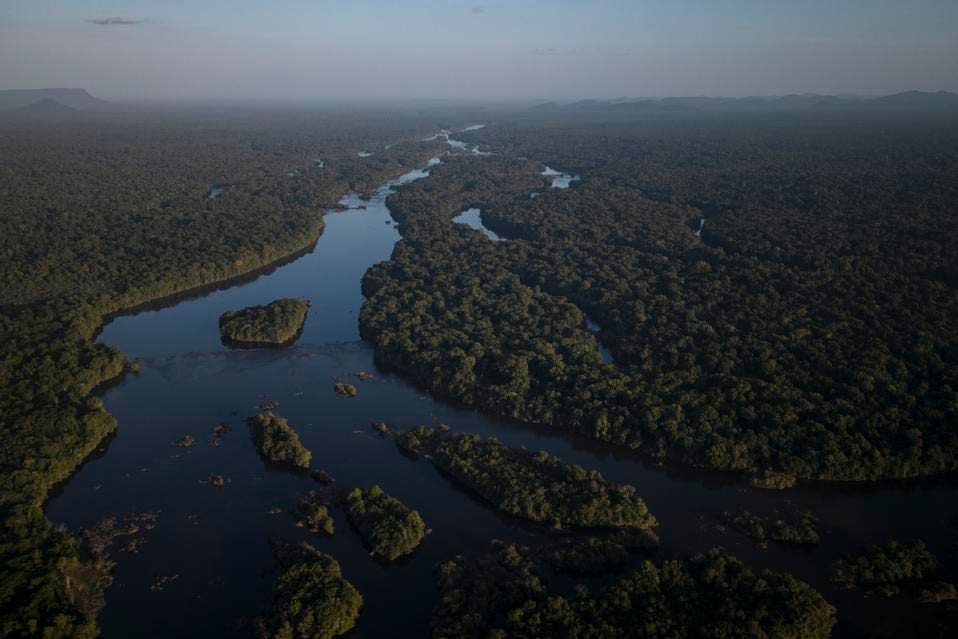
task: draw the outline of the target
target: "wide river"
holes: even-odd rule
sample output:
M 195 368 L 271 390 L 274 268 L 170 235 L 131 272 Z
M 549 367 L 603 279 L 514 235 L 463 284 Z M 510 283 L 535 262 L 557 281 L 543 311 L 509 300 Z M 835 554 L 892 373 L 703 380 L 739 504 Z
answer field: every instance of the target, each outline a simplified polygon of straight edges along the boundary
M 849 623 L 894 634 L 905 602 L 867 602 L 859 594 L 836 591 L 828 582 L 828 567 L 842 553 L 890 537 L 923 538 L 944 558 L 956 533 L 946 523 L 958 510 L 956 484 L 932 481 L 864 486 L 805 484 L 784 492 L 755 489 L 733 477 L 658 466 L 633 455 L 553 431 L 508 423 L 432 398 L 396 376 L 376 368 L 371 347 L 359 339 L 360 279 L 369 266 L 388 258 L 399 236 L 384 202 L 393 186 L 427 176 L 428 168 L 383 185 L 369 202 L 349 195 L 344 202 L 368 208 L 327 213 L 325 230 L 312 252 L 257 279 L 110 321 L 98 338 L 143 361 L 142 370 L 105 389 L 102 399 L 120 424 L 117 433 L 52 496 L 46 509 L 52 521 L 77 531 L 111 514 L 159 512 L 156 525 L 136 554 L 113 549 L 117 565 L 101 621 L 104 638 L 250 636 L 250 620 L 267 607 L 272 581 L 271 540 L 306 540 L 335 557 L 366 600 L 354 637 L 428 637 L 429 614 L 436 601 L 434 567 L 458 554 L 478 553 L 494 538 L 534 543 L 548 539 L 551 532 L 498 513 L 442 477 L 428 462 L 400 455 L 392 439 L 373 432 L 369 423 L 383 419 L 393 430 L 447 422 L 455 431 L 494 435 L 507 444 L 545 450 L 603 473 L 612 480 L 635 484 L 659 522 L 663 556 L 674 556 L 722 546 L 756 568 L 786 569 L 821 590 Z M 289 420 L 313 455 L 313 466 L 331 473 L 340 488 L 378 484 L 421 514 L 431 532 L 414 555 L 388 566 L 371 557 L 338 508 L 333 510 L 337 531 L 329 538 L 296 527 L 295 506 L 301 493 L 319 487 L 310 477 L 267 468 L 257 453 L 244 421 L 265 399 L 279 402 L 277 412 Z M 267 302 L 280 297 L 306 297 L 312 303 L 302 336 L 293 347 L 280 350 L 231 351 L 220 343 L 217 320 L 224 311 Z M 764 514 L 810 509 L 821 520 L 824 542 L 813 549 L 772 545 L 763 551 L 745 537 L 718 527 L 722 512 L 745 509 Z M 338 379 L 356 384 L 358 398 L 337 398 L 332 386 Z M 224 421 L 232 427 L 218 446 L 210 445 L 213 427 Z M 223 475 L 229 482 L 220 489 L 205 483 L 211 473 Z M 174 442 L 189 433 L 197 440 L 191 448 L 175 447 Z M 374 380 L 361 382 L 353 376 L 360 371 L 374 372 Z

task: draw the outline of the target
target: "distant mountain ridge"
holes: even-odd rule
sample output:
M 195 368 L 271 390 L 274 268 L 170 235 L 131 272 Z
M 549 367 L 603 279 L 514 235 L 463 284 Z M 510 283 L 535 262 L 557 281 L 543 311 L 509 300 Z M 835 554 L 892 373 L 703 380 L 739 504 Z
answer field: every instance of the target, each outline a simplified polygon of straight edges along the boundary
M 11 90 L 0 90 L 0 111 L 7 111 L 24 108 L 40 103 L 44 104 L 43 108 L 49 109 L 51 105 L 47 101 L 51 101 L 65 107 L 76 110 L 94 109 L 108 103 L 91 95 L 85 89 L 75 88 L 47 88 L 45 89 Z
M 585 99 L 569 103 L 546 102 L 535 105 L 532 109 L 545 112 L 604 111 L 630 113 L 664 113 L 668 112 L 796 110 L 851 107 L 942 112 L 958 111 L 958 94 L 945 91 L 930 92 L 916 91 L 905 91 L 899 93 L 877 97 L 842 96 L 815 94 L 790 94 L 782 96 L 733 98 L 723 97 L 707 97 L 619 98 L 612 100 Z
M 45 98 L 35 102 L 24 106 L 9 110 L 9 113 L 39 117 L 62 116 L 67 116 L 79 113 L 79 110 L 63 104 L 52 98 Z

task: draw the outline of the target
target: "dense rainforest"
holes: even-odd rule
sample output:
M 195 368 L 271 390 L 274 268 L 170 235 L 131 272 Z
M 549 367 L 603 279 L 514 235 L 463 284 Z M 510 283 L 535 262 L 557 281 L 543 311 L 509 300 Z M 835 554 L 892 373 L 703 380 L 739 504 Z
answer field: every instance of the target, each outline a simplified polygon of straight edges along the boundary
M 487 157 L 453 158 L 389 199 L 403 236 L 391 260 L 370 270 L 363 283 L 368 299 L 361 316 L 362 334 L 376 345 L 379 362 L 404 372 L 431 391 L 521 421 L 556 426 L 664 458 L 715 469 L 800 478 L 858 480 L 951 473 L 958 469 L 958 256 L 951 241 L 958 222 L 958 132 L 953 119 L 810 118 L 614 121 L 554 116 L 556 120 L 513 120 L 462 135 L 494 153 Z M 483 223 L 506 241 L 489 241 L 483 234 L 450 221 L 466 208 L 479 208 Z M 581 176 L 567 189 L 550 188 L 544 165 Z M 612 352 L 614 363 L 602 361 L 596 338 Z
M 48 122 L 0 121 L 0 348 L 0 427 L 6 444 L 0 454 L 0 636 L 91 637 L 97 634 L 95 618 L 101 598 L 88 595 L 103 583 L 96 571 L 85 570 L 77 543 L 64 531 L 51 527 L 41 508 L 50 488 L 67 477 L 117 425 L 91 392 L 97 385 L 124 372 L 125 357 L 116 350 L 90 341 L 106 316 L 171 295 L 252 272 L 312 246 L 323 228 L 322 214 L 350 190 L 365 193 L 386 180 L 425 163 L 443 145 L 419 141 L 437 125 L 413 115 L 284 113 L 239 110 L 229 113 L 172 111 L 93 114 Z M 357 158 L 357 149 L 387 140 L 395 144 L 371 157 Z M 209 196 L 214 184 L 223 189 L 214 199 Z
M 662 460 L 743 473 L 784 486 L 801 479 L 868 480 L 948 473 L 958 470 L 958 291 L 958 258 L 949 240 L 958 224 L 958 128 L 953 120 L 806 116 L 683 118 L 538 113 L 482 116 L 487 127 L 456 134 L 483 152 L 445 156 L 428 177 L 399 188 L 388 204 L 403 236 L 390 259 L 366 273 L 360 327 L 381 362 L 434 393 L 508 418 L 577 433 Z M 6 442 L 0 462 L 0 636 L 94 637 L 107 566 L 43 516 L 44 499 L 118 426 L 92 392 L 130 367 L 122 353 L 92 341 L 105 319 L 159 299 L 255 272 L 310 249 L 324 227 L 322 214 L 350 190 L 361 194 L 448 149 L 428 134 L 468 119 L 401 114 L 250 111 L 91 114 L 35 126 L 0 121 L 0 425 Z M 655 543 L 646 528 L 656 523 L 637 491 L 555 457 L 465 435 L 434 437 L 419 431 L 419 441 L 401 440 L 484 499 L 510 514 L 548 524 L 627 527 L 580 544 L 570 540 L 533 555 L 516 546 L 495 546 L 490 557 L 459 557 L 441 567 L 434 636 L 618 636 L 626 626 L 643 636 L 828 636 L 836 613 L 812 588 L 783 572 L 754 572 L 723 552 L 635 564 L 635 553 Z M 363 600 L 333 558 L 309 547 L 279 550 L 272 611 L 260 622 L 263 636 L 334 636 L 354 627 Z M 425 527 L 407 507 L 359 492 L 354 526 L 361 529 L 406 518 L 409 524 L 383 536 L 408 552 L 417 546 Z M 732 525 L 757 539 L 812 544 L 819 533 L 811 519 L 780 522 L 745 513 L 732 516 Z M 334 532 L 326 495 L 306 493 L 296 514 L 313 533 Z M 310 461 L 288 424 L 264 415 L 282 458 L 306 469 Z M 502 242 L 451 221 L 473 206 Z M 541 580 L 541 570 L 590 578 L 597 571 L 618 576 L 564 589 L 562 579 Z M 553 188 L 545 166 L 580 176 L 569 188 Z M 949 582 L 922 581 L 928 599 L 950 600 Z M 854 583 L 863 561 L 849 558 L 843 572 Z M 336 392 L 354 397 L 357 388 L 339 381 Z
M 564 525 L 584 527 L 625 527 L 648 528 L 655 526 L 656 522 L 634 486 L 613 484 L 602 477 L 601 473 L 568 463 L 544 451 L 535 452 L 507 447 L 493 439 L 484 440 L 474 435 L 443 436 L 439 431 L 420 428 L 404 433 L 397 442 L 406 451 L 427 456 L 441 470 L 454 478 L 500 509 L 512 515 L 560 528 Z
M 697 638 L 768 637 L 807 639 L 828 637 L 835 622 L 834 609 L 808 585 L 786 574 L 768 572 L 755 574 L 738 561 L 716 550 L 686 559 L 665 561 L 660 567 L 647 559 L 631 570 L 623 571 L 608 585 L 579 583 L 571 592 L 558 591 L 547 581 L 548 572 L 536 550 L 502 543 L 494 544 L 487 555 L 471 559 L 459 558 L 440 566 L 438 578 L 442 600 L 433 617 L 433 638 L 552 638 L 679 637 Z
M 277 547 L 276 553 L 281 573 L 276 577 L 270 611 L 267 617 L 259 621 L 258 636 L 262 639 L 331 639 L 349 631 L 355 624 L 363 604 L 362 596 L 349 581 L 343 578 L 339 563 L 333 558 L 304 543 L 298 546 Z

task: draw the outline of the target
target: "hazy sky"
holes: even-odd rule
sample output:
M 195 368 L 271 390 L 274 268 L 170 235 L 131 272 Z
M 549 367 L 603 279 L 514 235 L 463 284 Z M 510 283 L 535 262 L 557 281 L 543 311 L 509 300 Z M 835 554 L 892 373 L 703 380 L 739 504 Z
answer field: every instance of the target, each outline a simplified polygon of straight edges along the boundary
M 443 0 L 105 0 L 0 0 L 0 88 L 83 87 L 104 98 L 346 98 L 369 97 L 438 98 L 533 97 L 553 98 L 680 95 L 761 95 L 811 91 L 833 93 L 888 93 L 905 89 L 958 90 L 958 0 L 629 0 L 473 1 Z

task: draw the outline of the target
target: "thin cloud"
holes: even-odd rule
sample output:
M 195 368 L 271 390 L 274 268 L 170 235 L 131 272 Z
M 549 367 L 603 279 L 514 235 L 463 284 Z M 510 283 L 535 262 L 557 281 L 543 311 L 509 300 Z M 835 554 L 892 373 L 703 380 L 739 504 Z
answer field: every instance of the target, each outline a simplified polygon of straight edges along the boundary
M 485 12 L 485 10 L 483 6 L 474 6 L 470 11 L 474 14 L 481 14 Z
M 114 16 L 110 17 L 89 19 L 87 22 L 99 25 L 133 25 L 143 23 L 145 20 L 130 17 L 120 16 Z

